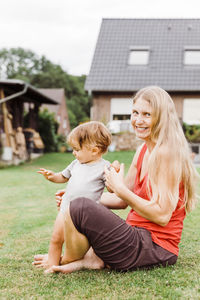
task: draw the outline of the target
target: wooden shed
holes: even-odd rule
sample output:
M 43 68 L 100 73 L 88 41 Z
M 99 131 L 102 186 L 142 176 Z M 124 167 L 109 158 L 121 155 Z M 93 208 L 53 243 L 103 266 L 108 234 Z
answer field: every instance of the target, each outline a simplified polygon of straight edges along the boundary
M 0 144 L 1 154 L 0 161 L 6 163 L 17 163 L 27 159 L 35 152 L 42 153 L 44 146 L 41 138 L 38 132 L 38 114 L 40 106 L 44 103 L 48 104 L 57 105 L 57 102 L 50 97 L 42 93 L 32 86 L 20 80 L 0 80 Z M 28 108 L 28 126 L 24 127 L 24 111 L 25 103 Z

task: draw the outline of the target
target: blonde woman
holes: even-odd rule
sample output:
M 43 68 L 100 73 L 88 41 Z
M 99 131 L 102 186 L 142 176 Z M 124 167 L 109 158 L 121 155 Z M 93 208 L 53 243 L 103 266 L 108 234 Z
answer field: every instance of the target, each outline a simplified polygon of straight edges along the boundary
M 136 268 L 172 265 L 176 263 L 178 256 L 183 224 L 186 213 L 191 211 L 195 203 L 195 190 L 196 172 L 192 163 L 189 149 L 177 116 L 173 102 L 167 92 L 160 88 L 155 86 L 142 89 L 136 94 L 133 100 L 133 107 L 131 117 L 132 125 L 137 137 L 143 140 L 144 144 L 138 149 L 125 179 L 124 178 L 124 167 L 122 163 L 119 174 L 113 168 L 109 170 L 105 167 L 106 184 L 115 194 L 104 193 L 101 199 L 102 206 L 84 198 L 74 200 L 65 216 L 65 233 L 67 260 L 65 265 L 52 267 L 52 271 L 58 271 L 68 273 L 84 268 L 100 268 L 107 266 L 114 270 L 121 271 L 135 270 Z M 128 205 L 131 209 L 125 221 L 118 217 L 107 208 L 126 208 Z M 35 257 L 37 263 L 43 265 L 44 257 Z

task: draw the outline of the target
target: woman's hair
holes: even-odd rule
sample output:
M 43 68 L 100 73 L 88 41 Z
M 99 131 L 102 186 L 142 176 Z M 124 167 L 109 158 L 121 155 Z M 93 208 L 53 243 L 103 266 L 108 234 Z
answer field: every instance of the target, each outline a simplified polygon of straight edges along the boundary
M 101 153 L 105 153 L 106 152 L 108 147 L 111 143 L 111 134 L 104 124 L 100 122 L 96 121 L 91 121 L 82 124 L 73 129 L 68 136 L 67 140 L 68 144 L 72 147 L 78 147 L 82 148 L 83 145 L 87 147 L 89 149 L 92 147 L 98 147 Z
M 179 190 L 180 184 L 184 186 L 184 203 L 185 207 L 188 212 L 193 208 L 196 201 L 195 188 L 197 176 L 197 172 L 192 162 L 190 149 L 184 134 L 175 109 L 174 102 L 166 91 L 156 86 L 152 86 L 141 89 L 137 92 L 132 103 L 136 103 L 139 98 L 147 101 L 150 105 L 152 109 L 152 121 L 151 140 L 155 145 L 155 146 L 150 154 L 148 165 L 148 189 L 150 195 L 150 189 L 152 192 L 152 201 L 165 201 L 166 197 L 170 199 L 171 204 L 175 210 L 179 197 Z

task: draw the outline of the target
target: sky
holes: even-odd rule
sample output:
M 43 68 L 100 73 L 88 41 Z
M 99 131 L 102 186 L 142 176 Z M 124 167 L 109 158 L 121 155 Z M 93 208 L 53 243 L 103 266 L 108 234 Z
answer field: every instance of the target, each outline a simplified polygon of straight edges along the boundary
M 61 65 L 64 70 L 73 75 L 77 75 L 88 74 L 92 60 L 101 24 L 103 18 L 200 18 L 200 0 L 16 0 L 0 0 L 1 13 L 0 22 L 0 48 L 21 47 L 25 49 L 31 50 L 40 56 L 43 55 L 54 63 Z

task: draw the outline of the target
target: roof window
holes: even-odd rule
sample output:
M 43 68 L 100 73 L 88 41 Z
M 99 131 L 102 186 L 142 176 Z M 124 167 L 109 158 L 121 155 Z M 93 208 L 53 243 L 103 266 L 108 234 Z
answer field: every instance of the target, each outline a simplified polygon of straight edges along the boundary
M 184 64 L 187 65 L 200 65 L 200 46 L 199 49 L 188 49 L 184 51 Z
M 135 49 L 131 48 L 129 53 L 128 64 L 131 65 L 147 65 L 149 61 L 149 50 L 147 49 L 141 49 L 139 48 Z

